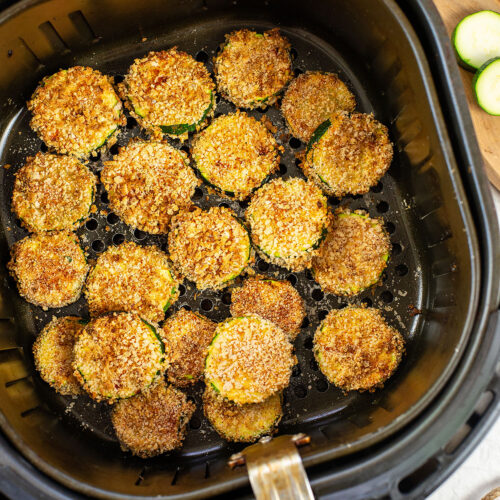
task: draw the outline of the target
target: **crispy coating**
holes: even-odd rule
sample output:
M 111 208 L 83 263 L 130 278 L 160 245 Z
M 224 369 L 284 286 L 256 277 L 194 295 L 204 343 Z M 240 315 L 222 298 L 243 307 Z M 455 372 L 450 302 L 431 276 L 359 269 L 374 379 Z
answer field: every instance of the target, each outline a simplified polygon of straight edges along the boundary
M 147 323 L 136 314 L 128 313 L 111 313 L 93 320 L 82 331 L 75 344 L 74 353 L 74 370 L 75 375 L 89 395 L 98 401 L 106 400 L 111 403 L 121 399 L 128 398 L 149 387 L 166 367 L 164 361 L 164 345 L 157 333 L 157 326 Z
M 197 136 L 193 143 L 192 154 L 197 168 L 206 181 L 220 190 L 223 196 L 227 194 L 241 200 L 246 198 L 268 178 L 279 166 L 278 146 L 273 136 L 265 125 L 243 112 L 238 112 L 223 116 L 214 120 L 211 125 Z
M 376 184 L 389 168 L 393 155 L 392 145 L 389 140 L 387 127 L 376 120 L 372 115 L 359 113 L 349 114 L 345 112 L 338 112 L 329 118 L 330 124 L 322 136 L 318 133 L 326 124 L 320 125 L 313 135 L 312 143 L 317 132 L 320 138 L 311 144 L 302 167 L 305 174 L 328 194 L 341 197 L 347 194 L 366 194 L 370 187 Z
M 185 437 L 187 425 L 195 409 L 195 405 L 187 399 L 184 393 L 174 387 L 167 385 L 164 381 L 160 381 L 142 393 L 129 399 L 118 402 L 113 409 L 111 416 L 114 429 L 124 451 L 130 450 L 134 455 L 144 458 L 152 457 L 181 447 Z
M 391 245 L 389 237 L 385 231 L 382 219 L 372 219 L 363 211 L 351 212 L 347 210 L 342 210 L 337 212 L 333 220 L 326 238 L 319 249 L 318 255 L 313 258 L 313 267 L 314 277 L 325 291 L 338 295 L 353 295 L 358 293 L 379 281 L 382 273 L 387 266 Z
M 27 105 L 32 114 L 31 127 L 51 149 L 64 154 L 71 154 L 81 158 L 85 158 L 105 143 L 112 145 L 116 140 L 115 136 L 119 126 L 125 124 L 125 118 L 122 109 L 122 103 L 114 91 L 112 78 L 102 74 L 93 68 L 76 66 L 56 73 L 43 79 Z
M 264 435 L 271 435 L 276 432 L 278 424 L 282 417 L 282 413 L 281 394 L 275 394 L 263 402 L 251 404 L 237 405 L 222 398 L 211 388 L 207 387 L 203 396 L 204 412 L 207 418 L 218 433 L 225 439 L 229 441 L 240 442 L 253 442 Z
M 205 365 L 205 379 L 207 386 L 211 386 L 224 398 L 237 404 L 260 403 L 287 386 L 291 375 L 292 368 L 296 362 L 292 346 L 284 332 L 274 324 L 267 320 L 255 315 L 250 315 L 236 318 L 231 318 L 218 325 L 216 329 L 214 339 L 209 347 Z
M 379 310 L 372 308 L 347 307 L 339 310 L 332 310 L 318 328 L 314 340 L 314 354 L 320 369 L 329 381 L 345 391 L 358 390 L 373 390 L 382 386 L 385 381 L 392 375 L 401 360 L 404 350 L 404 340 L 400 333 L 386 323 Z
M 89 267 L 84 253 L 80 246 L 77 236 L 69 232 L 62 231 L 58 232 L 41 233 L 28 236 L 14 244 L 11 249 L 11 259 L 7 266 L 10 272 L 17 282 L 19 293 L 29 302 L 46 309 L 65 306 L 74 302 L 79 298 Z
M 189 386 L 202 379 L 207 349 L 214 336 L 216 324 L 203 316 L 183 308 L 165 321 L 161 334 L 165 345 L 166 354 L 169 364 L 167 375 L 168 381 L 177 386 Z
M 300 331 L 301 324 L 306 316 L 304 302 L 297 290 L 287 280 L 281 281 L 258 276 L 246 279 L 242 286 L 233 290 L 230 310 L 233 317 L 256 314 L 272 322 L 282 329 L 292 341 Z
M 33 351 L 36 369 L 39 371 L 42 379 L 49 384 L 59 393 L 63 395 L 77 395 L 82 392 L 81 385 L 74 375 L 73 363 L 74 355 L 73 349 L 76 339 L 84 327 L 84 323 L 81 318 L 70 316 L 53 319 L 47 324 L 38 336 L 33 345 Z
M 261 34 L 247 29 L 239 30 L 226 35 L 224 44 L 221 51 L 214 61 L 214 68 L 218 90 L 222 96 L 241 108 L 264 108 L 275 103 L 278 95 L 292 77 L 290 50 L 290 45 L 287 39 L 280 34 L 277 28 L 265 32 Z
M 129 69 L 124 81 L 119 87 L 121 94 L 132 113 L 138 120 L 141 126 L 157 134 L 165 133 L 169 135 L 183 139 L 187 138 L 187 132 L 197 130 L 205 126 L 208 118 L 213 115 L 215 86 L 204 64 L 195 60 L 192 56 L 174 47 L 166 51 L 151 52 L 146 56 L 140 59 L 136 59 Z
M 344 83 L 335 74 L 316 71 L 303 73 L 291 82 L 282 100 L 281 109 L 292 135 L 307 143 L 313 133 L 319 125 L 329 118 L 332 113 L 339 111 L 353 112 L 356 105 L 355 98 Z
M 191 197 L 199 183 L 193 171 L 188 165 L 185 153 L 165 143 L 133 140 L 110 161 L 106 162 L 101 173 L 101 179 L 109 195 L 110 207 L 129 225 L 154 234 L 167 233 L 172 216 L 192 205 Z
M 194 211 L 181 213 L 173 219 L 168 241 L 170 257 L 177 271 L 188 279 L 195 282 L 199 289 L 211 288 L 215 289 L 220 288 L 243 272 L 246 267 L 250 257 L 250 240 L 246 228 L 241 224 L 232 210 L 222 207 L 212 207 L 207 212 L 195 207 Z
M 128 311 L 138 313 L 142 318 L 155 322 L 163 320 L 165 311 L 178 299 L 178 282 L 172 274 L 168 260 L 167 255 L 155 246 L 141 246 L 131 242 L 125 242 L 119 246 L 111 247 L 99 256 L 95 265 L 90 272 L 86 282 L 85 293 L 89 305 L 90 315 L 95 316 L 114 311 Z
M 93 201 L 97 181 L 95 175 L 91 173 L 87 167 L 71 156 L 62 156 L 51 154 L 38 153 L 36 156 L 27 158 L 26 164 L 22 166 L 16 174 L 12 199 L 12 209 L 21 220 L 24 226 L 31 232 L 39 232 L 57 230 L 71 230 L 77 228 L 88 216 Z
M 246 212 L 246 218 L 250 226 L 252 241 L 263 258 L 268 262 L 282 266 L 293 271 L 300 271 L 311 266 L 311 259 L 317 252 L 317 248 L 326 234 L 329 217 L 327 202 L 320 189 L 313 184 L 298 178 L 292 178 L 285 180 L 280 178 L 272 181 L 260 188 L 254 195 Z

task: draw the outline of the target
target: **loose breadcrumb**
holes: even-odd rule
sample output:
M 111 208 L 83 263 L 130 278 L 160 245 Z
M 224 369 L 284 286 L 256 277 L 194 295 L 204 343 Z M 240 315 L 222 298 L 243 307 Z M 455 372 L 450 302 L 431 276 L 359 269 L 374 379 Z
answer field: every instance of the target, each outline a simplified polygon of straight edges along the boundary
M 382 219 L 372 219 L 363 211 L 351 212 L 347 210 L 340 210 L 336 214 L 329 229 L 328 235 L 320 247 L 317 255 L 313 259 L 313 267 L 314 277 L 325 291 L 338 295 L 352 295 L 358 293 L 379 281 L 382 273 L 387 266 L 391 245 L 389 237 L 384 230 Z
M 183 140 L 187 138 L 187 132 L 198 130 L 207 124 L 207 119 L 213 115 L 215 86 L 204 64 L 195 60 L 192 56 L 174 47 L 166 51 L 151 52 L 146 56 L 140 59 L 136 59 L 129 69 L 124 81 L 119 87 L 121 94 L 132 113 L 143 127 L 151 131 L 156 135 L 166 134 Z
M 130 450 L 133 454 L 143 458 L 155 456 L 181 447 L 186 433 L 186 427 L 195 409 L 195 405 L 186 398 L 185 394 L 179 390 L 160 381 L 149 389 L 138 395 L 126 400 L 117 403 L 112 412 L 112 421 L 114 429 L 124 451 Z
M 265 125 L 243 112 L 238 112 L 223 116 L 214 120 L 211 125 L 195 137 L 192 148 L 192 154 L 197 168 L 205 180 L 210 184 L 221 190 L 223 195 L 228 194 L 242 200 L 246 198 L 268 178 L 279 166 L 278 146 L 274 138 Z
M 26 164 L 22 166 L 16 174 L 12 199 L 12 209 L 21 220 L 24 226 L 31 232 L 39 232 L 57 230 L 71 230 L 77 228 L 88 217 L 94 198 L 97 180 L 87 167 L 71 156 L 62 156 L 50 154 L 39 153 L 35 156 L 27 158 Z
M 271 435 L 277 430 L 277 426 L 282 417 L 282 411 L 281 394 L 275 394 L 261 403 L 237 405 L 224 399 L 220 396 L 211 388 L 207 387 L 203 396 L 204 412 L 207 418 L 218 433 L 225 439 L 229 441 L 240 442 L 253 442 L 263 435 Z
M 222 207 L 212 207 L 207 212 L 196 207 L 190 212 L 181 213 L 173 218 L 168 240 L 170 257 L 177 271 L 188 279 L 195 282 L 199 289 L 211 288 L 216 289 L 224 286 L 243 272 L 247 266 L 250 256 L 250 240 L 247 230 L 237 218 L 235 213 L 230 209 Z
M 77 395 L 82 392 L 81 385 L 74 375 L 73 363 L 74 355 L 73 350 L 76 339 L 83 329 L 85 324 L 81 318 L 70 316 L 53 319 L 47 324 L 38 336 L 33 345 L 33 350 L 35 365 L 42 379 L 49 384 L 58 392 L 63 395 Z
M 11 259 L 7 266 L 10 272 L 17 282 L 19 293 L 28 301 L 43 308 L 63 307 L 74 302 L 79 298 L 89 267 L 84 252 L 81 248 L 77 236 L 69 232 L 61 231 L 59 232 L 41 233 L 28 236 L 14 244 L 11 249 Z
M 286 38 L 282 36 L 277 28 L 265 32 L 261 34 L 247 29 L 239 30 L 226 35 L 224 44 L 221 51 L 214 61 L 214 68 L 218 90 L 224 98 L 229 100 L 239 107 L 248 108 L 264 108 L 275 103 L 279 94 L 292 77 L 290 50 L 290 44 Z
M 180 309 L 176 314 L 166 320 L 161 333 L 165 346 L 169 367 L 167 373 L 168 381 L 177 386 L 187 386 L 195 383 L 201 379 L 203 375 L 204 363 L 208 346 L 213 338 L 216 324 L 203 316 L 185 309 Z
M 293 287 L 289 281 L 281 281 L 267 278 L 262 276 L 245 279 L 242 286 L 233 290 L 230 310 L 232 316 L 243 316 L 249 314 L 256 314 L 274 323 L 279 327 L 293 340 L 299 332 L 303 321 L 306 316 L 304 302 L 297 290 Z
M 281 104 L 281 110 L 292 134 L 307 144 L 315 129 L 333 113 L 339 111 L 353 112 L 356 104 L 354 96 L 343 82 L 335 74 L 316 71 L 302 74 L 292 81 L 288 87 Z
M 149 387 L 166 367 L 163 342 L 158 335 L 157 326 L 148 323 L 141 319 L 138 315 L 130 313 L 112 313 L 93 320 L 82 331 L 75 344 L 74 371 L 75 375 L 89 395 L 98 401 L 106 400 L 111 403 L 121 399 L 128 398 Z
M 372 308 L 347 307 L 339 310 L 332 310 L 318 328 L 314 340 L 314 353 L 320 369 L 329 381 L 345 391 L 358 390 L 373 390 L 382 386 L 385 381 L 392 375 L 401 360 L 404 350 L 404 340 L 400 333 L 386 323 L 379 310 Z
M 298 178 L 291 178 L 287 180 L 276 179 L 261 187 L 254 195 L 246 212 L 246 218 L 250 226 L 252 240 L 262 257 L 267 261 L 287 268 L 294 271 L 298 271 L 311 267 L 311 259 L 317 252 L 317 248 L 326 234 L 329 217 L 327 202 L 320 189 L 313 184 Z
M 155 322 L 163 320 L 165 311 L 178 299 L 178 282 L 171 271 L 167 255 L 154 245 L 148 246 L 141 246 L 131 242 L 125 242 L 118 246 L 111 247 L 99 256 L 95 265 L 90 272 L 86 282 L 85 293 L 89 306 L 90 315 L 96 316 L 113 311 L 126 311 L 135 312 L 145 319 Z
M 113 87 L 113 79 L 92 68 L 77 66 L 56 73 L 43 79 L 27 105 L 32 114 L 31 126 L 49 147 L 60 153 L 74 155 L 84 159 L 91 153 L 106 143 L 109 146 L 116 142 L 116 133 L 119 126 L 125 124 L 125 118 L 122 109 L 122 104 Z
M 387 171 L 391 163 L 393 155 L 392 145 L 389 140 L 387 127 L 376 120 L 372 115 L 359 113 L 349 114 L 345 112 L 338 112 L 330 117 L 328 123 L 321 124 L 313 135 L 312 142 L 302 166 L 304 173 L 329 195 L 341 197 L 347 194 L 365 194 Z M 318 132 L 328 125 L 328 127 L 322 135 Z M 315 134 L 320 136 L 314 143 Z
M 193 171 L 188 165 L 185 153 L 165 143 L 133 140 L 116 155 L 112 161 L 105 162 L 101 175 L 101 181 L 108 192 L 110 207 L 129 225 L 154 234 L 167 232 L 172 216 L 192 205 L 191 197 L 199 183 Z
M 275 393 L 285 388 L 289 383 L 292 367 L 296 362 L 292 346 L 286 335 L 279 327 L 267 320 L 255 315 L 247 316 L 229 319 L 217 326 L 214 338 L 209 348 L 205 366 L 205 378 L 207 386 L 211 386 L 223 397 L 237 404 L 257 403 L 262 402 Z

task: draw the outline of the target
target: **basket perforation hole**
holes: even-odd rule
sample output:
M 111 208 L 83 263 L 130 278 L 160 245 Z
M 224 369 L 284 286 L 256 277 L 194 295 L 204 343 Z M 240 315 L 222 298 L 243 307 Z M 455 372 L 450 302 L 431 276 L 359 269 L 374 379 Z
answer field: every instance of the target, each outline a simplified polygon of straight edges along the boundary
M 195 416 L 192 417 L 189 424 L 191 429 L 199 429 L 201 426 L 201 422 L 200 418 L 195 415 Z
M 90 218 L 92 219 L 87 220 L 85 224 L 86 229 L 92 231 L 96 230 L 98 226 L 98 223 L 96 219 Z
M 25 229 L 21 220 L 22 219 L 16 218 L 15 221 L 16 226 L 22 229 Z
M 230 208 L 229 204 L 224 202 L 223 202 L 218 205 L 218 206 L 222 208 Z
M 138 240 L 142 240 L 146 238 L 147 234 L 143 231 L 139 229 L 135 229 L 134 232 L 134 237 Z
M 310 281 L 314 281 L 314 277 L 311 271 L 312 270 L 307 269 L 305 272 L 306 279 Z
M 181 297 L 186 293 L 186 289 L 184 285 L 180 284 L 178 287 L 179 295 L 179 297 Z
M 389 234 L 393 234 L 394 233 L 396 228 L 395 227 L 394 223 L 391 222 L 387 222 L 385 225 L 386 229 Z
M 305 73 L 303 72 L 305 71 L 300 68 L 295 68 L 294 72 L 294 76 L 297 77 L 302 74 Z
M 298 158 L 296 158 L 295 161 L 295 165 L 300 168 L 300 167 L 302 163 L 302 161 Z
M 280 164 L 279 167 L 279 172 L 281 175 L 285 175 L 287 173 L 287 169 L 286 165 L 282 164 Z
M 119 222 L 119 217 L 114 213 L 112 212 L 107 215 L 107 222 L 112 225 L 117 224 L 115 223 Z
M 48 150 L 48 148 L 46 144 L 44 143 L 43 142 L 40 146 L 40 150 L 42 153 L 46 153 Z
M 376 185 L 371 187 L 370 190 L 370 191 L 374 193 L 378 193 L 382 192 L 383 188 L 383 184 L 380 182 L 379 181 Z
M 290 50 L 290 55 L 293 61 L 294 60 L 297 58 L 298 54 L 297 50 L 293 47 Z
M 109 148 L 109 151 L 113 156 L 118 154 L 119 152 L 119 148 L 118 144 L 115 144 Z M 128 125 L 128 121 L 127 119 L 127 123 Z
M 385 213 L 389 210 L 389 206 L 387 202 L 383 201 L 382 201 L 378 203 L 376 208 L 379 213 Z
M 397 266 L 396 265 L 395 271 L 398 276 L 405 276 L 408 272 L 408 268 L 405 264 L 401 264 Z
M 206 63 L 207 62 L 209 57 L 207 53 L 203 50 L 200 50 L 196 55 L 195 57 L 198 62 Z
M 179 149 L 182 151 L 188 154 L 190 150 L 189 147 L 190 146 L 184 145 Z
M 201 309 L 204 311 L 208 311 L 212 310 L 213 306 L 213 304 L 211 300 L 209 299 L 203 299 L 200 304 Z
M 385 291 L 380 294 L 380 298 L 386 303 L 391 303 L 393 300 L 393 294 L 389 291 Z
M 222 299 L 222 303 L 226 305 L 230 305 L 231 303 L 231 293 L 227 292 L 225 292 L 222 296 L 221 301 Z
M 320 370 L 317 362 L 315 358 L 312 358 L 310 361 L 309 365 L 311 370 L 316 371 Z
M 301 385 L 298 385 L 293 388 L 295 395 L 299 398 L 305 398 L 307 395 L 307 390 L 305 386 Z
M 257 266 L 259 270 L 264 272 L 268 270 L 269 269 L 269 265 L 266 261 L 262 260 L 260 260 L 257 265 Z
M 306 317 L 305 317 L 301 325 L 301 328 L 308 328 L 310 324 L 310 320 Z
M 249 204 L 249 202 L 247 201 L 239 201 L 238 203 L 240 207 L 242 210 L 246 210 L 248 208 Z
M 200 200 L 203 196 L 203 191 L 201 188 L 197 187 L 194 192 L 192 196 L 192 200 Z
M 323 300 L 324 296 L 324 292 L 320 289 L 317 288 L 313 290 L 311 294 L 312 298 L 316 301 L 320 301 Z
M 125 237 L 123 234 L 119 233 L 118 233 L 113 236 L 112 240 L 115 245 L 118 245 L 124 242 L 125 241 Z
M 302 374 L 300 366 L 298 364 L 294 366 L 292 370 L 292 376 L 294 377 L 298 377 Z
M 127 119 L 126 128 L 128 129 L 132 129 L 136 127 L 137 125 L 137 121 L 136 119 L 132 117 L 128 117 Z
M 319 310 L 317 314 L 318 319 L 321 321 L 323 321 L 326 317 L 328 315 L 328 311 L 326 310 Z
M 311 337 L 307 337 L 304 342 L 304 348 L 307 349 L 312 349 L 313 345 L 313 338 Z
M 183 304 L 181 307 L 181 309 L 186 309 L 184 310 L 190 311 L 192 310 L 191 306 L 190 306 L 187 304 Z
M 289 274 L 286 279 L 294 286 L 297 282 L 297 277 L 293 274 Z
M 402 249 L 401 245 L 397 243 L 393 243 L 392 248 L 392 253 L 393 255 L 397 255 L 401 254 L 402 250 Z
M 289 139 L 289 144 L 292 149 L 297 149 L 301 147 L 302 143 L 300 140 L 294 137 L 293 137 Z
M 99 151 L 93 151 L 91 155 L 91 160 L 95 162 L 99 161 L 101 158 L 101 152 Z
M 104 204 L 108 204 L 109 202 L 109 198 L 107 193 L 105 192 L 103 192 L 100 197 L 101 202 Z
M 92 249 L 97 253 L 103 252 L 105 250 L 106 246 L 104 242 L 102 240 L 98 239 L 96 240 L 94 240 L 91 245 Z
M 367 307 L 371 307 L 373 303 L 371 299 L 367 297 L 368 298 L 364 298 L 361 300 L 361 304 Z
M 327 391 L 328 387 L 328 383 L 325 380 L 321 379 L 317 381 L 316 381 L 315 385 L 318 392 L 323 392 Z

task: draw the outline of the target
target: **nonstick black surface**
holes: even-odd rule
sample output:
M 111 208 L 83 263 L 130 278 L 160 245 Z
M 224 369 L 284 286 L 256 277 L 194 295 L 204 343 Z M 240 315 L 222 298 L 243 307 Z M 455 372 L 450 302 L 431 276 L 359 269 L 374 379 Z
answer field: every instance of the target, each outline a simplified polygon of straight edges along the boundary
M 346 394 L 329 384 L 318 370 L 311 349 L 314 332 L 330 309 L 344 307 L 349 303 L 380 308 L 388 322 L 402 333 L 407 341 L 407 352 L 398 371 L 386 385 L 395 384 L 411 366 L 413 355 L 413 339 L 419 334 L 421 323 L 418 312 L 423 306 L 425 276 L 408 219 L 408 212 L 411 208 L 400 193 L 394 178 L 402 175 L 406 166 L 404 159 L 395 146 L 394 160 L 389 172 L 365 196 L 349 196 L 342 199 L 329 198 L 330 208 L 344 207 L 367 210 L 372 217 L 382 217 L 392 242 L 392 251 L 388 266 L 379 285 L 349 299 L 323 293 L 309 272 L 293 273 L 257 258 L 254 267 L 258 273 L 289 280 L 298 290 L 306 302 L 307 318 L 294 344 L 299 363 L 294 370 L 290 385 L 284 392 L 284 417 L 280 425 L 280 432 L 294 432 L 303 430 L 306 423 L 348 419 L 355 424 L 360 417 L 356 409 L 384 405 L 384 390 L 362 394 L 355 392 Z M 247 24 L 243 21 L 229 22 L 206 24 L 202 30 L 181 30 L 140 43 L 100 46 L 98 53 L 91 51 L 64 60 L 64 66 L 88 65 L 114 76 L 120 81 L 135 57 L 139 57 L 151 50 L 165 49 L 176 45 L 206 64 L 212 71 L 212 60 L 226 33 L 244 27 L 260 30 L 273 28 L 271 24 Z M 358 111 L 375 113 L 375 117 L 390 127 L 383 108 L 374 107 L 367 91 L 371 83 L 358 80 L 338 51 L 313 36 L 298 29 L 281 29 L 291 42 L 295 74 L 310 70 L 332 71 L 339 74 L 356 96 Z M 96 446 L 118 447 L 109 418 L 110 405 L 97 403 L 84 396 L 74 399 L 58 395 L 35 374 L 35 383 L 45 402 L 45 410 L 58 415 L 67 424 L 96 441 Z M 100 184 L 96 198 L 97 211 L 77 232 L 90 259 L 94 259 L 108 247 L 128 240 L 143 244 L 155 244 L 166 250 L 166 236 L 153 236 L 127 226 L 110 210 L 106 193 Z M 29 128 L 30 115 L 24 107 L 4 139 L 7 143 L 7 163 L 11 166 L 4 173 L 4 190 L 1 202 L 1 216 L 9 246 L 27 234 L 9 209 L 15 173 L 29 156 L 47 149 Z M 175 455 L 188 457 L 203 456 L 227 446 L 236 450 L 241 445 L 227 445 L 210 426 L 203 416 L 201 405 L 202 383 L 186 391 L 196 403 L 198 408 L 190 423 L 184 447 Z M 167 317 L 183 306 L 197 311 L 216 322 L 229 317 L 230 287 L 220 292 L 198 291 L 191 282 L 184 281 L 179 300 L 168 310 Z M 295 156 L 304 148 L 304 144 L 289 136 L 279 109 L 272 107 L 262 111 L 248 111 L 259 120 L 263 115 L 277 127 L 276 138 L 284 148 L 278 177 L 303 176 Z M 30 352 L 35 335 L 54 316 L 74 315 L 89 316 L 84 297 L 69 307 L 45 311 L 31 305 L 24 321 L 29 332 L 23 339 L 25 349 Z M 147 137 L 132 117 L 128 116 L 127 125 L 118 136 L 118 144 L 87 163 L 93 172 L 99 173 L 103 162 L 117 152 L 118 145 L 125 145 L 134 136 Z M 195 192 L 194 202 L 202 208 L 219 205 L 230 206 L 242 217 L 247 203 L 225 199 L 209 193 L 205 184 Z M 217 97 L 216 115 L 235 111 L 234 105 Z M 172 140 L 173 146 L 187 148 L 190 144 Z

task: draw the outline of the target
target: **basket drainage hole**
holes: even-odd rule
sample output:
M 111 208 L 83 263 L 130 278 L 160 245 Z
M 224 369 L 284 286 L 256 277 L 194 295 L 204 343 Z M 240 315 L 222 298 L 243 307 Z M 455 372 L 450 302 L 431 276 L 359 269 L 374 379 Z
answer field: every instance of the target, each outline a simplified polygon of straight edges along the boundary
M 134 237 L 138 240 L 142 240 L 146 238 L 147 234 L 144 232 L 138 229 L 135 229 L 134 232 Z
M 391 222 L 387 222 L 385 225 L 386 229 L 389 234 L 393 234 L 395 230 L 395 225 Z
M 296 68 L 294 71 L 294 73 L 295 77 L 299 76 L 301 74 L 305 72 L 300 68 Z
M 114 213 L 109 213 L 107 217 L 107 221 L 108 223 L 113 225 L 117 223 L 119 221 L 119 217 Z
M 286 165 L 282 164 L 280 164 L 279 167 L 279 171 L 281 175 L 283 175 L 287 173 L 287 169 Z
M 324 297 L 324 293 L 319 289 L 314 289 L 312 292 L 312 298 L 316 301 L 321 301 Z
M 298 364 L 293 367 L 292 374 L 293 377 L 297 377 L 301 375 L 301 370 L 299 365 Z
M 109 152 L 113 155 L 117 155 L 119 152 L 119 148 L 118 144 L 115 144 L 109 148 Z M 127 126 L 128 124 L 128 119 L 127 121 Z
M 315 385 L 318 392 L 325 392 L 328 388 L 328 383 L 324 380 L 318 380 Z
M 401 264 L 397 266 L 396 265 L 395 271 L 398 276 L 405 276 L 408 272 L 408 268 L 405 264 Z
M 221 204 L 220 202 L 219 207 L 224 208 L 230 208 L 229 204 L 228 204 L 224 202 L 222 203 Z
M 367 307 L 371 307 L 373 303 L 371 299 L 369 298 L 365 298 L 361 300 L 361 304 Z
M 125 238 L 126 237 L 122 234 L 118 233 L 113 236 L 112 240 L 115 245 L 118 245 L 124 242 Z
M 380 298 L 386 303 L 391 303 L 393 300 L 393 294 L 389 291 L 385 291 L 380 294 Z
M 314 277 L 312 273 L 308 268 L 305 273 L 306 279 L 312 281 L 314 281 Z
M 317 362 L 315 358 L 312 358 L 310 361 L 310 366 L 311 370 L 316 371 L 320 370 Z
M 269 268 L 269 264 L 263 260 L 261 260 L 258 262 L 258 266 L 257 266 L 260 271 L 267 271 Z
M 46 153 L 48 150 L 48 148 L 46 144 L 44 143 L 43 142 L 40 146 L 40 151 L 44 153 Z
M 100 198 L 102 203 L 107 204 L 109 203 L 109 198 L 107 193 L 105 192 L 103 193 L 102 193 Z
M 113 78 L 115 83 L 119 83 L 123 82 L 125 78 L 124 77 L 123 75 L 115 75 Z
M 293 137 L 289 140 L 289 144 L 292 149 L 296 149 L 300 148 L 301 144 L 301 141 L 298 139 L 294 137 Z
M 222 300 L 223 304 L 228 305 L 232 304 L 231 303 L 231 293 L 227 292 L 225 292 L 222 296 Z
M 298 54 L 297 50 L 293 47 L 290 50 L 290 55 L 293 61 L 294 60 L 297 58 Z
M 310 322 L 308 318 L 307 317 L 305 318 L 304 319 L 302 323 L 301 328 L 307 328 L 310 324 Z
M 209 299 L 203 299 L 201 302 L 200 307 L 201 305 L 202 310 L 206 311 L 210 311 L 212 309 L 213 305 L 211 300 Z
M 200 50 L 196 55 L 195 57 L 198 62 L 206 63 L 208 60 L 208 54 L 204 50 Z
M 127 120 L 126 128 L 128 129 L 132 129 L 137 126 L 137 121 L 136 119 L 132 117 L 128 117 Z
M 191 429 L 199 429 L 201 426 L 201 421 L 197 416 L 193 416 L 190 421 L 190 425 Z
M 184 285 L 180 284 L 178 288 L 179 294 L 180 297 L 184 295 L 186 291 L 186 289 Z
M 98 228 L 98 223 L 96 219 L 90 219 L 86 221 L 85 226 L 88 230 L 92 231 Z
M 383 201 L 381 201 L 377 206 L 377 211 L 380 213 L 385 213 L 389 210 L 389 206 L 387 202 Z
M 247 201 L 238 201 L 239 205 L 242 210 L 246 210 L 248 208 L 249 204 L 249 202 Z
M 302 161 L 298 158 L 296 158 L 295 161 L 295 165 L 298 167 L 300 167 L 302 163 Z
M 317 314 L 319 320 L 321 321 L 325 319 L 328 314 L 328 311 L 326 310 L 319 310 Z
M 93 250 L 98 253 L 103 252 L 105 249 L 105 245 L 103 241 L 99 240 L 96 240 L 92 242 L 92 246 L 91 244 Z
M 383 188 L 383 184 L 380 182 L 379 181 L 376 185 L 371 187 L 370 190 L 371 191 L 374 193 L 378 193 L 382 192 Z
M 294 391 L 295 395 L 299 398 L 303 398 L 306 397 L 307 393 L 307 389 L 303 386 L 302 385 L 298 385 L 294 387 Z
M 297 277 L 293 274 L 291 274 L 287 276 L 287 280 L 293 285 L 295 285 L 297 282 Z
M 402 252 L 402 248 L 400 244 L 396 243 L 393 243 L 392 247 L 392 251 L 393 255 L 398 255 Z
M 192 199 L 194 200 L 198 200 L 202 198 L 203 196 L 203 190 L 200 188 L 195 188 L 194 194 L 192 195 Z
M 193 309 L 187 304 L 183 304 L 185 305 L 182 305 L 181 309 L 184 309 L 188 311 L 190 311 Z
M 313 345 L 313 338 L 311 337 L 309 337 L 305 339 L 304 344 L 304 348 L 308 349 L 312 349 Z

